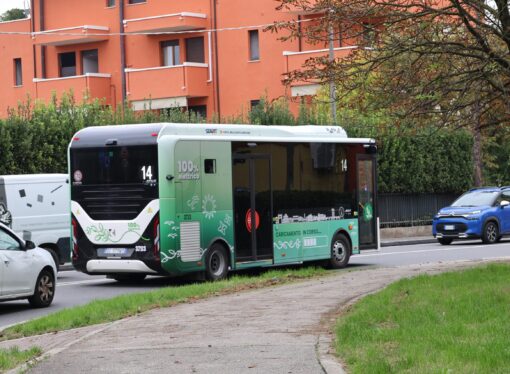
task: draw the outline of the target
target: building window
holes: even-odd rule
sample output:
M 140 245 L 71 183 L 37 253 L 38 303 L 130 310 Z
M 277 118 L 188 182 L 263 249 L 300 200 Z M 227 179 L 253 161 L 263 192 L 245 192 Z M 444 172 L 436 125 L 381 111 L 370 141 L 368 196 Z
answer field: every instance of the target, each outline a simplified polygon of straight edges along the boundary
M 259 42 L 259 34 L 258 30 L 250 30 L 249 33 L 249 39 L 250 59 L 251 61 L 255 61 L 260 59 Z
M 115 5 L 115 0 L 106 0 L 106 6 L 109 7 L 114 7 Z
M 260 103 L 260 99 L 256 99 L 258 100 L 250 100 L 250 106 L 251 110 L 252 110 L 257 107 Z
M 197 37 L 195 38 L 190 38 L 186 39 L 186 61 L 188 62 L 205 63 L 204 44 L 204 37 Z
M 65 53 L 60 53 L 59 55 L 60 73 L 60 77 L 64 77 L 75 76 L 76 74 L 76 56 L 75 52 L 69 52 Z
M 165 41 L 161 43 L 163 66 L 171 66 L 180 65 L 180 57 L 179 40 L 172 40 L 168 41 Z
M 203 119 L 207 118 L 207 106 L 205 105 L 191 105 L 193 106 L 188 106 L 187 110 L 189 115 L 190 115 L 190 119 L 194 120 L 195 119 Z M 195 118 L 192 117 L 194 116 Z
M 94 50 L 90 50 L 82 51 L 81 53 L 83 74 L 92 73 L 97 73 L 99 72 L 98 65 L 98 51 L 99 50 L 95 49 Z
M 21 58 L 15 58 L 14 61 L 14 74 L 15 86 L 22 86 L 23 82 L 22 77 L 22 62 Z
M 373 46 L 376 40 L 377 34 L 376 30 L 373 24 L 368 23 L 364 23 L 363 26 L 363 31 L 362 35 L 363 39 L 363 42 L 365 46 Z
M 128 0 L 128 4 L 133 4 L 144 3 L 148 0 Z

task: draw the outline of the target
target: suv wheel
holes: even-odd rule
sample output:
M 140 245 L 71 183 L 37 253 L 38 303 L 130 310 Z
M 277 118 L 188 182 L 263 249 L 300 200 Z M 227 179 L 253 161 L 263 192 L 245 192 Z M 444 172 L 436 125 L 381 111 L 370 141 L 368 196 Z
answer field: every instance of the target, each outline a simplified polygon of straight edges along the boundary
M 493 221 L 488 221 L 484 226 L 484 227 L 482 235 L 482 239 L 483 243 L 487 244 L 491 244 L 496 243 L 499 237 L 499 229 L 497 224 Z
M 442 245 L 448 245 L 452 243 L 453 239 L 451 238 L 437 238 L 438 242 Z

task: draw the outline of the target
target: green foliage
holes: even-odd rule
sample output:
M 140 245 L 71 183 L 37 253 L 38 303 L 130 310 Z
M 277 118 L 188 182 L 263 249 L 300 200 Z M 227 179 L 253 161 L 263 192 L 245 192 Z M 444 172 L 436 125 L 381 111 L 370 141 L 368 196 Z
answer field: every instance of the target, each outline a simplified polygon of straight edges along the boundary
M 355 305 L 337 322 L 336 339 L 337 352 L 347 364 L 349 373 L 507 373 L 510 360 L 508 341 L 510 330 L 508 279 L 510 268 L 509 264 L 492 264 L 487 266 L 433 276 L 424 275 L 411 279 L 403 279 L 389 286 L 379 293 L 368 296 Z
M 4 372 L 11 369 L 40 355 L 41 355 L 42 351 L 39 347 L 33 347 L 29 349 L 25 350 L 21 350 L 16 346 L 8 349 L 0 349 L 0 372 Z
M 0 17 L 0 21 L 5 22 L 5 21 L 9 21 L 28 18 L 27 17 L 27 15 L 23 9 L 15 8 L 8 10 L 1 15 Z
M 261 125 L 294 125 L 295 120 L 293 115 L 289 109 L 288 102 L 284 99 L 280 99 L 270 102 L 266 97 L 261 97 L 259 104 L 254 107 L 249 114 L 249 123 Z
M 421 128 L 405 127 L 384 127 L 365 124 L 352 124 L 344 126 L 350 137 L 367 137 L 376 138 L 378 145 L 378 190 L 382 193 L 460 193 L 471 187 L 473 166 L 471 150 L 472 146 L 472 137 L 467 131 L 461 130 L 453 131 L 446 129 L 438 129 L 434 126 Z
M 176 109 L 164 111 L 151 111 L 135 112 L 128 107 L 123 108 L 119 106 L 116 110 L 112 110 L 110 106 L 105 106 L 98 100 L 90 102 L 76 103 L 72 94 L 63 95 L 59 102 L 55 95 L 49 104 L 34 103 L 29 99 L 24 103 L 20 103 L 16 109 L 10 111 L 7 119 L 0 122 L 0 174 L 62 173 L 67 171 L 67 148 L 72 137 L 79 130 L 87 126 L 99 126 L 106 125 L 163 122 L 196 123 L 205 121 L 196 115 Z
M 389 126 L 389 116 L 383 112 L 362 112 L 357 109 L 339 111 L 339 117 L 350 136 L 376 138 L 379 148 L 379 168 L 378 183 L 380 192 L 391 193 L 405 192 L 424 193 L 461 192 L 470 187 L 472 170 L 471 151 L 472 137 L 465 131 L 438 130 L 435 126 L 415 127 L 411 125 Z M 59 100 L 55 96 L 48 104 L 34 103 L 29 99 L 11 112 L 5 121 L 0 121 L 0 174 L 54 173 L 67 171 L 67 148 L 70 140 L 75 133 L 86 126 L 161 122 L 190 123 L 204 122 L 203 118 L 177 109 L 161 111 L 149 110 L 135 113 L 128 106 L 114 110 L 98 101 L 76 103 L 71 93 Z M 331 125 L 328 102 L 319 98 L 318 102 L 310 108 L 301 107 L 296 119 L 289 109 L 288 102 L 282 99 L 271 102 L 264 98 L 249 114 L 249 122 L 262 125 Z M 243 117 L 223 119 L 215 118 L 215 122 L 244 123 Z M 502 144 L 498 157 L 509 163 L 508 153 Z

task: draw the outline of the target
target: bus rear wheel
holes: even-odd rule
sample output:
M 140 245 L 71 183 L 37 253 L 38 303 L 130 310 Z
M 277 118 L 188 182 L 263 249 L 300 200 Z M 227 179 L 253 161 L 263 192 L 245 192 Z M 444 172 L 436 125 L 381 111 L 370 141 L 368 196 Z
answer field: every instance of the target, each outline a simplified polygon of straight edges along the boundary
M 224 279 L 227 275 L 228 271 L 228 261 L 227 252 L 223 246 L 217 243 L 216 243 L 211 246 L 206 256 L 206 266 L 205 275 L 208 280 L 213 281 Z
M 343 234 L 339 234 L 334 237 L 331 247 L 331 251 L 330 266 L 335 269 L 338 269 L 346 267 L 349 261 L 351 253 L 351 247 L 348 239 Z

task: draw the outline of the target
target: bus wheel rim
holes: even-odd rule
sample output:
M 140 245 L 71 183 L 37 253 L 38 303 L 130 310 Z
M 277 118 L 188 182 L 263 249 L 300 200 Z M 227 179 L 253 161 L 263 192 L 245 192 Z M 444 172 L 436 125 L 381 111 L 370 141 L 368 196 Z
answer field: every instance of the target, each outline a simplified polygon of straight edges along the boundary
M 210 268 L 213 274 L 216 275 L 220 274 L 223 272 L 224 262 L 222 258 L 219 254 L 215 252 L 215 253 L 212 254 L 210 261 Z
M 344 245 L 340 241 L 336 241 L 333 246 L 333 256 L 336 261 L 341 262 L 344 260 L 346 253 Z

